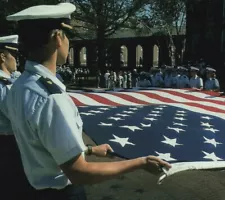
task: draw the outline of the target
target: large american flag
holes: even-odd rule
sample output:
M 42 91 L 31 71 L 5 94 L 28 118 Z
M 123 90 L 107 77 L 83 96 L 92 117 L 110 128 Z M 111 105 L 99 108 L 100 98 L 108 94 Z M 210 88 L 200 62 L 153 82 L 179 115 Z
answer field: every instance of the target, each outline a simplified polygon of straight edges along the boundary
M 140 156 L 153 155 L 172 163 L 172 169 L 168 171 L 164 171 L 165 174 L 161 177 L 160 181 L 166 177 L 177 172 L 190 169 L 204 169 L 225 168 L 225 98 L 218 93 L 210 92 L 203 92 L 190 90 L 174 89 L 163 89 L 154 88 L 146 90 L 137 90 L 137 89 L 113 91 L 95 90 L 86 92 L 84 91 L 69 91 L 70 96 L 78 107 L 82 118 L 84 122 L 84 132 L 88 135 L 98 144 L 109 143 L 114 150 L 116 155 L 123 158 L 130 159 L 135 158 Z

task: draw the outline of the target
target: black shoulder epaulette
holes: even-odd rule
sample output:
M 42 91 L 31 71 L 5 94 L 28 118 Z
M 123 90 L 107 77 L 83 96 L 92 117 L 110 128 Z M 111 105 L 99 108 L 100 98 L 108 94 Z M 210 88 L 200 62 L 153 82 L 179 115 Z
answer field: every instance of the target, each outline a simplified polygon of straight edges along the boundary
M 58 86 L 50 79 L 48 78 L 40 77 L 39 80 L 42 84 L 46 87 L 50 94 L 61 94 L 62 92 Z
M 9 85 L 13 83 L 11 82 L 6 78 L 2 77 L 1 78 L 0 76 L 0 81 L 4 83 L 5 85 Z

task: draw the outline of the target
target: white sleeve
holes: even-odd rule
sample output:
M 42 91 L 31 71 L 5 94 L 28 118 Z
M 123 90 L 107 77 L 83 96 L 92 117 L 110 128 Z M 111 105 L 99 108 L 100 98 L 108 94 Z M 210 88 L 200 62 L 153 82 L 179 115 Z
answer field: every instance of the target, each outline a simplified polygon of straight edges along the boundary
M 199 78 L 199 87 L 202 88 L 203 86 L 203 82 L 202 78 Z
M 82 136 L 83 123 L 81 119 L 78 111 L 76 107 L 71 99 L 71 103 L 68 98 L 63 94 L 55 94 L 49 96 L 43 104 L 41 109 L 39 108 L 35 113 L 33 118 L 33 122 L 36 122 L 36 128 L 38 136 L 40 140 L 43 145 L 49 152 L 58 165 L 60 165 L 70 160 L 85 150 L 85 146 L 83 141 Z

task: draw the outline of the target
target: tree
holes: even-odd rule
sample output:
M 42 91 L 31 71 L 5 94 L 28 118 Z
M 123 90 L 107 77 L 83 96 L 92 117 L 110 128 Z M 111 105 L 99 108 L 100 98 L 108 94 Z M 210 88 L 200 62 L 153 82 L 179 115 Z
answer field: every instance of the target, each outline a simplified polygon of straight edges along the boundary
M 86 33 L 90 33 L 85 35 L 96 39 L 97 51 L 97 62 L 98 68 L 103 69 L 105 66 L 105 62 L 106 48 L 105 39 L 112 35 L 119 29 L 123 27 L 130 17 L 134 16 L 139 10 L 145 4 L 146 0 L 88 0 L 72 0 L 77 6 L 77 10 L 74 14 L 74 18 L 77 23 L 77 28 L 82 29 Z
M 171 64 L 176 66 L 176 62 L 180 62 L 182 59 L 182 52 L 184 51 L 185 45 L 185 41 L 183 41 L 183 45 L 181 46 L 180 46 L 174 42 L 173 34 L 178 36 L 184 34 L 185 30 L 186 18 L 186 7 L 185 0 L 150 0 L 148 5 L 144 7 L 141 13 L 137 18 L 138 22 L 142 24 L 144 28 L 150 30 L 154 27 L 154 29 L 157 29 L 160 33 L 164 32 L 164 34 L 168 36 L 169 40 L 168 43 L 168 47 L 170 54 L 171 60 Z
M 16 33 L 15 24 L 14 22 L 10 22 L 6 20 L 6 18 L 7 16 L 16 12 L 18 12 L 29 7 L 39 5 L 49 5 L 54 4 L 52 5 L 62 2 L 59 0 L 24 0 L 20 1 L 16 0 L 1 0 L 0 3 L 1 10 L 0 11 L 0 23 L 1 25 L 0 36 L 8 35 Z

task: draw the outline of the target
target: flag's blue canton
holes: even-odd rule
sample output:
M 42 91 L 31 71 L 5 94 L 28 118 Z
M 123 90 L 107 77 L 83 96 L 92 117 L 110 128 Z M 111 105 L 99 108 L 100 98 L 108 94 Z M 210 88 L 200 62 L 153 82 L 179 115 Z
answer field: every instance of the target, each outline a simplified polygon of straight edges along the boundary
M 224 129 L 225 121 L 217 117 L 202 114 L 171 106 L 153 105 L 154 106 L 132 107 L 127 106 L 113 107 L 102 107 L 92 106 L 79 108 L 80 114 L 84 122 L 84 131 L 98 144 L 109 143 L 119 156 L 126 158 L 135 158 L 141 156 L 154 155 L 171 162 L 198 161 L 217 161 L 225 159 L 225 134 Z M 118 138 L 126 138 L 120 140 Z

